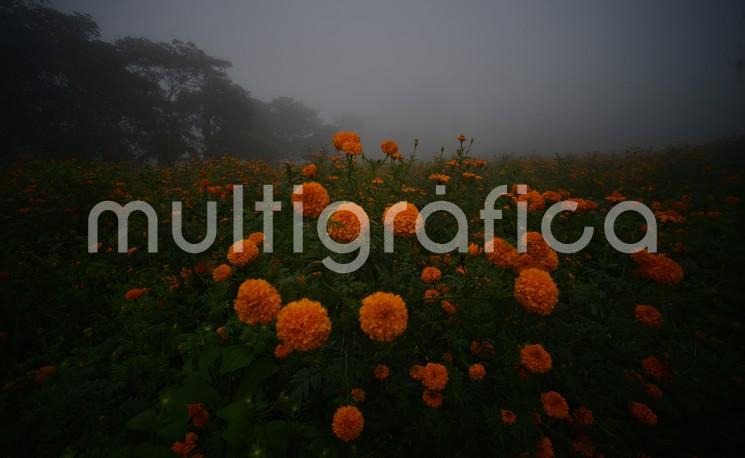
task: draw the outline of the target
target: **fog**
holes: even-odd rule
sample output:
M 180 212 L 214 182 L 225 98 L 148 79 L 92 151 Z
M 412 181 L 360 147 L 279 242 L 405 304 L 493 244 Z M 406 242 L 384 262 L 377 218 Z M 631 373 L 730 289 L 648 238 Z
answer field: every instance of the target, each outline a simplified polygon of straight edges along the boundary
M 465 3 L 449 1 L 255 1 L 135 0 L 130 1 L 58 0 L 52 6 L 66 12 L 77 11 L 93 15 L 106 41 L 133 35 L 166 42 L 174 38 L 192 41 L 208 53 L 231 61 L 230 77 L 261 100 L 290 95 L 319 110 L 324 120 L 360 130 L 366 151 L 377 151 L 380 141 L 393 137 L 405 150 L 416 136 L 425 155 L 444 145 L 452 148 L 459 133 L 477 139 L 473 149 L 483 157 L 497 152 L 543 153 L 651 147 L 680 142 L 696 143 L 745 132 L 745 82 L 735 66 L 745 53 L 745 4 L 737 1 L 637 1 L 615 2 L 581 1 L 476 1 Z

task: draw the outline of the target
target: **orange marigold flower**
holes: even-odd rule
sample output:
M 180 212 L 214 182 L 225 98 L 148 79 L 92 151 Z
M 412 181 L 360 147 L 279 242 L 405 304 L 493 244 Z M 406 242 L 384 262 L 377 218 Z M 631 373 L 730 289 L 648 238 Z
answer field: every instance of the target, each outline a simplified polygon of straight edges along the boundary
M 189 431 L 186 435 L 184 442 L 177 441 L 172 444 L 171 451 L 176 454 L 183 458 L 187 458 L 190 456 L 197 456 L 191 454 L 197 446 L 198 438 L 198 434 Z
M 319 348 L 326 342 L 331 330 L 331 323 L 326 310 L 319 302 L 304 298 L 298 301 L 291 302 L 281 309 L 277 317 L 276 328 L 277 337 L 285 344 L 290 346 L 294 350 L 307 351 Z
M 36 370 L 34 376 L 36 384 L 40 384 L 49 377 L 54 375 L 57 371 L 57 367 L 53 365 L 47 365 L 42 367 L 41 367 Z
M 463 142 L 467 139 L 466 138 L 463 134 L 460 134 L 457 138 L 457 139 L 459 142 Z
M 642 367 L 645 373 L 659 381 L 666 380 L 670 379 L 671 375 L 670 369 L 668 364 L 660 361 L 657 357 L 653 356 L 648 356 L 642 360 Z
M 426 405 L 432 408 L 439 408 L 442 404 L 443 400 L 442 393 L 438 391 L 435 391 L 426 389 L 423 391 L 422 398 Z
M 630 402 L 630 411 L 632 415 L 639 423 L 643 425 L 652 426 L 656 424 L 658 420 L 657 416 L 652 409 L 645 404 L 640 402 Z
M 575 424 L 582 427 L 586 427 L 591 426 L 594 422 L 594 417 L 592 411 L 588 408 L 584 406 L 580 406 L 580 407 L 572 411 L 572 418 Z
M 445 184 L 449 182 L 451 178 L 450 176 L 441 174 L 432 174 L 428 177 L 430 181 L 434 181 L 441 184 Z
M 198 427 L 202 427 L 209 421 L 210 415 L 203 403 L 195 403 L 187 405 L 188 416 L 192 419 L 194 426 Z
M 349 210 L 344 209 L 345 205 L 349 209 L 348 204 L 342 204 L 330 217 L 327 224 L 327 232 L 334 241 L 341 243 L 349 243 L 356 239 L 362 230 L 362 225 L 356 214 Z
M 232 274 L 232 269 L 229 265 L 225 264 L 221 264 L 213 270 L 212 275 L 213 280 L 217 282 L 223 282 L 227 280 Z
M 307 182 L 300 186 L 292 193 L 292 202 L 303 202 L 303 215 L 308 217 L 317 218 L 328 205 L 330 201 L 329 195 L 326 189 L 320 184 L 316 182 Z
M 381 143 L 380 147 L 383 153 L 390 156 L 391 155 L 395 155 L 398 151 L 398 146 L 396 142 L 392 140 L 386 140 Z
M 422 372 L 424 368 L 425 367 L 418 364 L 415 364 L 410 368 L 409 373 L 410 378 L 414 380 L 421 380 L 422 378 Z
M 645 387 L 645 392 L 651 397 L 655 399 L 658 399 L 662 397 L 663 393 L 661 389 L 656 385 L 652 383 L 647 383 L 643 386 Z
M 425 291 L 424 296 L 425 302 L 428 303 L 434 302 L 440 295 L 440 291 L 434 288 L 430 288 Z
M 394 235 L 402 237 L 413 237 L 416 233 L 417 227 L 421 226 L 422 220 L 418 210 L 412 203 L 406 203 L 406 208 L 395 216 L 393 220 L 393 231 Z M 386 215 L 391 207 L 387 207 L 382 218 L 386 228 L 391 227 L 385 223 Z
M 554 203 L 560 202 L 562 198 L 561 196 L 558 192 L 554 191 L 545 191 L 542 195 L 543 199 L 547 201 Z
M 360 142 L 356 142 L 348 141 L 343 144 L 341 149 L 346 155 L 351 156 L 359 156 L 362 152 L 362 145 Z
M 542 195 L 536 191 L 532 190 L 520 196 L 519 194 L 516 200 L 518 202 L 527 202 L 528 206 L 528 211 L 541 211 L 545 209 L 545 201 Z
M 550 275 L 546 272 L 541 270 L 531 268 L 521 271 L 514 283 L 514 295 L 516 299 L 528 312 L 546 316 L 552 312 L 558 300 L 559 291 Z
M 521 239 L 526 243 L 526 254 L 535 258 L 542 258 L 548 256 L 550 251 L 552 250 L 545 240 L 542 234 L 537 232 L 531 231 L 523 235 Z
M 346 143 L 360 143 L 361 141 L 359 136 L 357 133 L 350 131 L 338 131 L 333 137 L 333 144 L 337 152 L 338 151 L 342 151 L 343 145 Z
M 317 173 L 317 166 L 314 164 L 310 164 L 306 165 L 302 168 L 301 173 L 304 177 L 311 178 L 315 177 Z
M 254 242 L 247 239 L 246 239 L 233 243 L 229 249 L 227 254 L 227 258 L 230 263 L 238 267 L 245 266 L 257 258 L 259 254 L 259 250 Z
M 682 267 L 664 254 L 658 254 L 650 253 L 645 250 L 631 254 L 632 259 L 637 263 L 638 267 L 636 273 L 643 277 L 648 278 L 657 283 L 668 285 L 674 285 L 680 282 L 684 275 Z
M 357 402 L 362 402 L 366 399 L 366 395 L 365 391 L 361 388 L 353 388 L 351 391 L 351 397 Z
M 426 283 L 434 283 L 440 280 L 441 276 L 441 271 L 436 267 L 425 267 L 421 274 L 421 280 Z
M 281 305 L 281 298 L 277 290 L 268 282 L 262 279 L 250 279 L 245 281 L 240 285 L 237 296 L 234 303 L 234 308 L 240 321 L 250 325 L 259 324 L 266 324 L 272 321 L 276 317 Z
M 481 363 L 477 363 L 470 366 L 468 370 L 469 378 L 474 381 L 479 381 L 483 380 L 486 375 L 486 369 Z
M 364 425 L 364 418 L 360 410 L 354 406 L 343 406 L 338 408 L 334 415 L 332 423 L 332 430 L 336 436 L 344 442 L 348 442 L 357 438 L 362 432 Z
M 150 290 L 149 288 L 135 288 L 128 290 L 125 294 L 125 300 L 131 301 L 136 300 L 143 296 L 147 294 Z
M 649 327 L 656 328 L 661 327 L 662 323 L 662 316 L 660 312 L 655 308 L 651 306 L 645 305 L 636 305 L 635 310 L 635 316 L 638 321 L 642 324 Z
M 448 373 L 447 369 L 444 365 L 437 363 L 430 363 L 425 364 L 421 371 L 421 382 L 428 390 L 441 391 L 445 389 L 448 381 Z
M 552 442 L 549 437 L 543 436 L 539 441 L 537 445 L 536 454 L 536 458 L 553 458 L 555 457 L 553 449 Z
M 255 232 L 251 234 L 250 234 L 248 238 L 248 240 L 252 241 L 257 247 L 257 248 L 263 245 L 264 240 L 264 236 L 263 232 Z
M 382 381 L 387 380 L 390 376 L 390 371 L 387 365 L 382 364 L 378 364 L 375 368 L 374 371 L 374 375 L 377 380 Z
M 505 409 L 501 409 L 501 422 L 504 424 L 510 425 L 515 423 L 517 419 L 516 415 L 513 411 Z
M 541 400 L 546 414 L 550 417 L 558 419 L 565 419 L 569 418 L 569 408 L 566 401 L 562 395 L 555 391 L 549 391 L 541 394 Z
M 571 444 L 572 451 L 577 455 L 581 457 L 588 458 L 593 458 L 595 455 L 596 448 L 594 444 L 590 438 L 585 434 L 581 434 L 577 439 L 572 441 Z
M 369 337 L 374 340 L 386 342 L 392 341 L 406 330 L 408 318 L 408 314 L 405 302 L 400 296 L 391 293 L 383 292 L 378 292 L 366 297 L 362 301 L 362 305 L 359 311 L 359 320 L 362 331 Z
M 486 242 L 484 250 L 487 260 L 493 264 L 503 268 L 511 268 L 518 255 L 517 251 L 511 244 L 500 238 L 496 237 L 491 240 Z
M 284 359 L 290 356 L 293 351 L 292 347 L 290 345 L 284 344 L 278 344 L 275 348 L 274 354 L 277 359 Z
M 444 300 L 442 301 L 441 302 L 441 307 L 444 312 L 450 315 L 456 314 L 458 310 L 458 306 L 454 303 L 450 301 Z
M 521 364 L 529 371 L 535 373 L 547 373 L 552 367 L 552 359 L 550 354 L 546 351 L 542 345 L 538 344 L 533 344 L 531 345 L 525 345 L 520 352 Z

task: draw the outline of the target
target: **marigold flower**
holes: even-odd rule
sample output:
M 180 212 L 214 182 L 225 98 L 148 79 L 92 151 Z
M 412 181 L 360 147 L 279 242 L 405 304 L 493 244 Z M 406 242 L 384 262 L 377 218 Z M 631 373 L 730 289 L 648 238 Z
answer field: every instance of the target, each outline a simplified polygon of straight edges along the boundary
M 198 427 L 202 427 L 209 421 L 210 415 L 203 403 L 195 403 L 187 405 L 187 409 L 189 417 L 191 418 L 194 426 Z
M 645 404 L 640 402 L 630 402 L 630 411 L 632 415 L 640 424 L 648 426 L 652 426 L 656 424 L 658 420 L 658 418 L 654 411 Z
M 264 236 L 263 232 L 255 232 L 251 234 L 250 234 L 248 238 L 248 240 L 252 241 L 257 247 L 257 248 L 263 245 L 264 240 Z
M 413 237 L 416 233 L 417 227 L 420 227 L 423 223 L 418 210 L 412 203 L 406 203 L 406 208 L 395 216 L 393 220 L 393 231 L 394 235 L 402 237 Z M 387 207 L 383 216 L 383 221 L 386 228 L 391 228 L 385 221 L 387 213 L 391 207 Z
M 380 147 L 382 152 L 387 155 L 395 155 L 398 151 L 398 146 L 396 142 L 392 140 L 385 140 L 385 141 L 381 143 Z
M 538 344 L 533 344 L 531 345 L 526 345 L 520 350 L 521 363 L 527 370 L 533 373 L 547 373 L 552 367 L 552 359 L 550 354 L 546 351 L 542 345 Z
M 474 381 L 479 381 L 483 380 L 486 375 L 486 370 L 483 365 L 479 363 L 474 363 L 476 364 L 471 365 L 468 370 L 469 378 Z
M 438 391 L 435 391 L 426 389 L 423 391 L 422 398 L 426 405 L 432 408 L 439 408 L 442 404 L 443 400 L 442 393 Z
M 325 343 L 331 331 L 331 322 L 328 317 L 327 311 L 319 302 L 305 298 L 288 304 L 280 310 L 277 316 L 276 331 L 277 336 L 282 343 L 288 345 L 294 350 L 307 351 L 319 348 Z
M 682 267 L 672 259 L 663 254 L 658 254 L 650 253 L 645 250 L 631 254 L 632 259 L 637 263 L 638 267 L 636 273 L 641 276 L 650 279 L 658 284 L 673 285 L 678 284 L 682 279 L 684 275 Z
M 542 195 L 536 191 L 532 190 L 525 194 L 519 195 L 516 200 L 518 202 L 528 202 L 528 211 L 541 211 L 545 209 L 545 201 Z
M 286 344 L 278 344 L 275 348 L 274 354 L 277 359 L 284 359 L 288 357 L 292 354 L 293 350 L 291 346 Z
M 229 265 L 225 264 L 221 264 L 213 270 L 212 277 L 214 281 L 219 282 L 223 282 L 227 280 L 232 274 L 232 269 Z
M 440 280 L 441 276 L 441 271 L 436 267 L 425 267 L 421 274 L 421 280 L 426 283 L 434 283 Z
M 425 302 L 428 303 L 434 302 L 440 295 L 440 291 L 434 288 L 430 288 L 425 291 L 424 296 Z
M 643 386 L 645 387 L 645 392 L 651 397 L 655 399 L 658 399 L 662 397 L 663 393 L 661 389 L 656 385 L 652 383 L 647 383 Z
M 552 312 L 558 300 L 558 296 L 559 292 L 553 280 L 547 272 L 540 270 L 531 268 L 521 271 L 514 283 L 514 294 L 515 298 L 528 312 L 546 316 Z
M 553 458 L 555 457 L 553 449 L 552 442 L 549 437 L 543 436 L 538 442 L 536 452 L 536 458 Z
M 268 282 L 262 279 L 250 279 L 245 281 L 240 285 L 237 296 L 234 303 L 234 308 L 240 321 L 250 325 L 259 324 L 266 324 L 272 321 L 276 317 L 281 305 L 281 298 L 277 290 Z
M 549 391 L 541 394 L 541 400 L 546 414 L 550 417 L 558 419 L 565 419 L 569 418 L 569 408 L 566 401 L 562 395 L 555 391 Z
M 596 448 L 594 444 L 590 438 L 585 434 L 581 434 L 579 437 L 571 442 L 571 446 L 573 453 L 581 457 L 588 458 L 593 458 L 595 455 Z
M 125 294 L 125 300 L 132 301 L 136 300 L 143 296 L 147 294 L 150 290 L 149 288 L 135 288 L 128 290 Z
M 359 156 L 362 152 L 362 145 L 360 142 L 356 142 L 348 141 L 343 144 L 341 150 L 348 156 Z
M 451 178 L 450 176 L 441 174 L 432 174 L 429 176 L 429 180 L 432 181 L 442 184 L 445 184 L 449 182 Z
M 374 340 L 386 342 L 392 341 L 406 330 L 408 318 L 408 314 L 405 303 L 401 297 L 392 293 L 382 292 L 378 292 L 366 297 L 362 301 L 362 305 L 359 311 L 359 320 L 362 331 L 369 337 Z
M 463 134 L 460 134 L 457 138 L 458 141 L 462 143 L 463 142 L 467 139 L 466 138 Z
M 649 327 L 656 328 L 661 327 L 662 323 L 662 316 L 660 312 L 655 308 L 651 306 L 638 304 L 635 308 L 635 316 L 638 321 L 642 324 Z
M 57 371 L 57 367 L 53 365 L 47 365 L 37 369 L 34 374 L 35 383 L 40 384 L 46 380 L 49 377 L 53 376 Z
M 458 306 L 454 303 L 450 301 L 444 300 L 442 301 L 441 302 L 441 307 L 444 312 L 450 315 L 456 314 L 458 310 Z
M 390 375 L 390 371 L 387 365 L 382 364 L 378 364 L 375 368 L 374 371 L 374 375 L 377 380 L 382 381 L 388 379 Z
M 330 201 L 329 195 L 326 189 L 320 184 L 316 182 L 307 182 L 300 186 L 292 195 L 292 202 L 303 202 L 303 215 L 308 217 L 317 218 L 328 205 Z
M 410 378 L 414 380 L 421 380 L 422 378 L 422 372 L 424 368 L 425 367 L 418 364 L 415 364 L 410 368 L 409 373 Z
M 503 424 L 510 425 L 516 423 L 517 417 L 516 415 L 513 411 L 505 409 L 500 409 L 501 415 L 501 421 Z
M 642 360 L 642 367 L 645 373 L 659 381 L 668 380 L 671 376 L 669 365 L 660 361 L 657 357 L 653 356 L 648 356 Z
M 349 442 L 357 438 L 362 432 L 364 425 L 364 418 L 360 410 L 354 406 L 343 406 L 338 408 L 334 415 L 332 423 L 332 430 L 338 438 L 345 442 Z
M 301 169 L 301 173 L 304 177 L 311 178 L 315 177 L 317 173 L 317 166 L 314 164 L 309 164 L 305 166 Z
M 562 198 L 561 196 L 558 192 L 554 191 L 545 191 L 542 195 L 542 196 L 546 202 L 547 201 L 554 203 L 560 202 Z
M 362 225 L 356 214 L 351 211 L 343 208 L 349 208 L 348 204 L 342 204 L 330 217 L 327 224 L 327 232 L 334 241 L 341 243 L 349 243 L 356 239 L 362 230 Z
M 197 434 L 192 432 L 188 432 L 185 437 L 184 442 L 177 441 L 172 444 L 171 451 L 176 454 L 183 458 L 187 458 L 192 455 L 192 453 L 197 446 L 198 438 Z
M 359 136 L 357 133 L 350 131 L 338 131 L 333 137 L 333 144 L 337 152 L 338 151 L 342 151 L 344 143 L 360 143 L 361 141 Z
M 259 254 L 259 250 L 254 242 L 247 239 L 246 239 L 233 243 L 229 249 L 227 255 L 228 261 L 235 266 L 242 267 L 248 264 L 257 258 Z M 237 250 L 242 249 L 242 252 Z
M 357 402 L 362 402 L 366 399 L 366 395 L 365 391 L 361 388 L 353 388 L 351 391 L 351 397 Z
M 517 250 L 508 242 L 495 236 L 492 240 L 486 242 L 484 250 L 487 260 L 493 264 L 503 268 L 510 268 L 513 264 L 518 256 Z
M 584 406 L 580 406 L 580 407 L 572 411 L 572 417 L 574 424 L 582 427 L 586 427 L 591 426 L 594 422 L 594 417 L 592 411 L 588 408 Z
M 421 382 L 428 390 L 441 391 L 445 389 L 448 381 L 448 373 L 447 369 L 444 365 L 437 363 L 433 363 L 429 362 L 421 370 Z

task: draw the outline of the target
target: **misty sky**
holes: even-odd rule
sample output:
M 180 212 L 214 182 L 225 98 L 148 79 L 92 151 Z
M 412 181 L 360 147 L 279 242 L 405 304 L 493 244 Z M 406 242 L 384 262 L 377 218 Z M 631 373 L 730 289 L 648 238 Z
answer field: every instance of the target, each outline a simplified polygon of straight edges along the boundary
M 404 146 L 417 136 L 426 156 L 444 144 L 452 148 L 459 132 L 476 138 L 475 154 L 621 150 L 634 146 L 648 147 L 683 142 L 699 142 L 745 132 L 745 76 L 735 72 L 735 62 L 745 54 L 745 2 L 720 0 L 704 1 L 456 1 L 243 0 L 221 1 L 171 0 L 56 0 L 51 5 L 66 12 L 78 11 L 91 14 L 99 24 L 104 39 L 111 40 L 130 35 L 161 41 L 176 38 L 194 42 L 208 53 L 231 61 L 230 77 L 264 101 L 279 96 L 292 96 L 319 110 L 326 121 L 345 113 L 355 114 L 364 121 L 363 140 L 366 151 L 378 151 L 378 143 L 389 136 Z

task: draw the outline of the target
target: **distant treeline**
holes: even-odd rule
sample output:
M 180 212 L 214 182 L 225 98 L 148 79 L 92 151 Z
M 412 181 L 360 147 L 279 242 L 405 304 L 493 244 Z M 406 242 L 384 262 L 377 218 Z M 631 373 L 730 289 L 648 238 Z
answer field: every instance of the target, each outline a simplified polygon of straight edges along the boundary
M 176 40 L 169 43 L 157 43 L 144 38 L 129 37 L 110 43 L 101 40 L 98 26 L 90 15 L 66 14 L 37 3 L 23 0 L 4 0 L 0 6 L 0 50 L 4 64 L 0 72 L 2 121 L 0 125 L 0 146 L 4 160 L 27 156 L 98 158 L 113 160 L 134 160 L 168 163 L 182 158 L 218 156 L 228 153 L 245 158 L 277 158 L 298 156 L 310 147 L 317 148 L 332 137 L 334 127 L 323 123 L 316 111 L 291 98 L 281 97 L 266 103 L 251 97 L 249 91 L 231 81 L 225 73 L 231 62 L 210 56 L 193 44 Z

